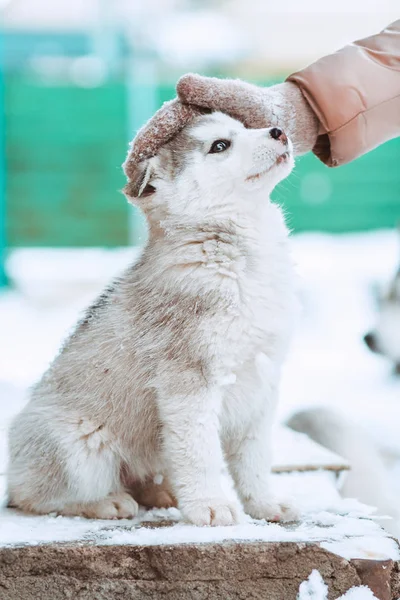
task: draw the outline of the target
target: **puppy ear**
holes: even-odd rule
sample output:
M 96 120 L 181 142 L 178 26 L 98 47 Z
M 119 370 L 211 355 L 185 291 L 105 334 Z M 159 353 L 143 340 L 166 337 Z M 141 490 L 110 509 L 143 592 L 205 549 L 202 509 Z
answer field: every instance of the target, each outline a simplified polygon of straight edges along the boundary
M 123 193 L 129 198 L 135 199 L 148 197 L 155 193 L 156 189 L 151 183 L 154 176 L 154 170 L 151 159 L 144 160 L 137 162 L 132 161 L 128 158 L 123 167 L 128 178 L 128 182 L 123 189 Z

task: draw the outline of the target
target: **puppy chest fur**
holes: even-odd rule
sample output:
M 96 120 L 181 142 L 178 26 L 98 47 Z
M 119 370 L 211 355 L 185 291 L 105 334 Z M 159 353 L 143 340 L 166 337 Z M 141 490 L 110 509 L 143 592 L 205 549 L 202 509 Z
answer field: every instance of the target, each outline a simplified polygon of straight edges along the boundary
M 150 239 L 139 261 L 110 286 L 88 311 L 32 394 L 31 400 L 11 426 L 9 492 L 12 504 L 38 512 L 55 510 L 63 514 L 112 514 L 134 510 L 126 499 L 127 481 L 144 483 L 160 472 L 166 479 L 185 517 L 196 524 L 230 524 L 239 520 L 243 509 L 260 519 L 291 512 L 273 498 L 269 485 L 269 431 L 278 394 L 279 373 L 291 332 L 296 305 L 286 229 L 280 209 L 270 202 L 268 195 L 278 181 L 288 174 L 292 166 L 290 142 L 266 130 L 250 131 L 224 115 L 202 117 L 153 158 L 137 166 L 125 163 L 130 180 L 126 189 L 147 215 Z M 227 499 L 221 487 L 221 471 L 227 466 L 236 488 L 237 500 Z

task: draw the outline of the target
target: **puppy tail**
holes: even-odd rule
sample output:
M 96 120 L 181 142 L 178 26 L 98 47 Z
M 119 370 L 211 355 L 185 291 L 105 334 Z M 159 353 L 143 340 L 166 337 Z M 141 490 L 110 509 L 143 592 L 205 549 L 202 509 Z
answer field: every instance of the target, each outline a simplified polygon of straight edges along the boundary
M 323 408 L 313 408 L 295 413 L 287 422 L 288 427 L 296 431 L 306 434 L 316 442 L 348 460 L 351 467 L 341 491 L 341 495 L 345 497 L 355 497 L 366 504 L 376 507 L 378 514 L 392 517 L 391 521 L 382 521 L 386 530 L 398 538 L 400 537 L 400 512 L 395 497 L 394 491 L 391 487 L 385 463 L 374 440 L 359 426 L 352 423 L 333 411 Z

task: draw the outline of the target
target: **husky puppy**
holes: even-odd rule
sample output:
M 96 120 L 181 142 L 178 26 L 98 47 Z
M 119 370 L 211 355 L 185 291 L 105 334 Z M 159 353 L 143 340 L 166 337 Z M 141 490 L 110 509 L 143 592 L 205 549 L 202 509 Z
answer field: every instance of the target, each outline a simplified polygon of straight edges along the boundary
M 364 340 L 369 349 L 374 352 L 381 354 L 389 358 L 394 365 L 395 372 L 400 375 L 400 268 L 385 291 L 378 295 L 378 319 L 374 330 L 370 331 L 364 336 Z
M 255 518 L 292 520 L 294 513 L 290 506 L 275 499 L 270 487 L 270 429 L 278 396 L 280 369 L 286 352 L 296 310 L 293 269 L 288 246 L 288 234 L 280 208 L 268 199 L 271 191 L 293 168 L 292 144 L 279 128 L 251 130 L 220 112 L 198 117 L 152 158 L 136 163 L 129 156 L 124 166 L 128 179 L 124 194 L 141 208 L 148 220 L 149 239 L 140 259 L 102 294 L 80 322 L 34 390 L 29 403 L 15 419 L 9 433 L 10 457 L 7 488 L 11 505 L 27 511 L 104 518 L 132 517 L 137 511 L 137 503 L 128 492 L 140 485 L 140 494 L 151 506 L 152 489 L 164 476 L 185 518 L 196 525 L 233 525 L 245 511 Z M 221 473 L 226 465 L 232 477 L 238 498 L 228 499 L 221 484 Z M 165 488 L 161 505 L 174 500 Z

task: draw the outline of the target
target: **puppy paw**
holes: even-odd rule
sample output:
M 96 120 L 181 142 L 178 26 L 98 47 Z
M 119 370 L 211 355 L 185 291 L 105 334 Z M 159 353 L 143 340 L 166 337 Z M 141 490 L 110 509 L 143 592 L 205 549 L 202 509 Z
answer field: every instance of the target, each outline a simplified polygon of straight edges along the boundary
M 259 501 L 251 500 L 245 504 L 245 512 L 255 519 L 263 519 L 274 522 L 285 522 L 298 521 L 300 514 L 298 510 L 290 500 L 286 500 L 278 499 L 272 496 L 270 496 Z
M 197 526 L 225 526 L 234 525 L 240 522 L 242 512 L 239 506 L 235 503 L 223 498 L 211 498 L 209 499 L 199 499 L 181 506 L 180 508 L 186 520 Z
M 110 507 L 113 513 L 116 511 L 116 515 L 111 518 L 116 518 L 120 519 L 125 518 L 134 518 L 138 513 L 139 508 L 137 503 L 129 493 L 123 492 L 113 494 L 104 500 Z
M 81 516 L 92 519 L 116 519 L 131 518 L 135 517 L 138 513 L 139 508 L 137 502 L 127 493 L 122 492 L 111 494 L 100 501 L 84 504 L 69 505 L 58 513 L 67 516 Z

